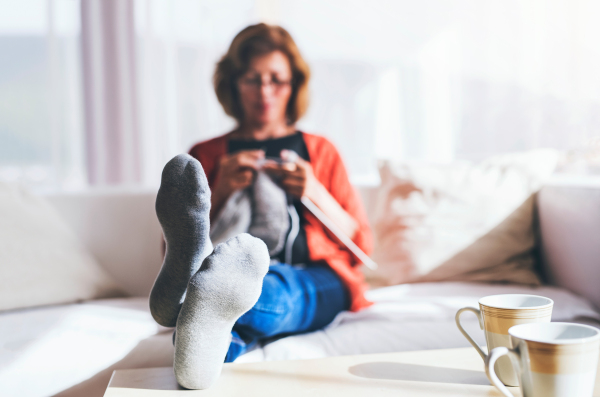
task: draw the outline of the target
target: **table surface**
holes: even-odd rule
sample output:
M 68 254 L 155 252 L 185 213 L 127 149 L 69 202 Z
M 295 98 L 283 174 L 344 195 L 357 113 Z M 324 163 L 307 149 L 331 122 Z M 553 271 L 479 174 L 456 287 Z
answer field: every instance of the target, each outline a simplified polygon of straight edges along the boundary
M 114 371 L 104 397 L 138 397 L 225 396 L 317 396 L 364 396 L 368 393 L 379 396 L 427 397 L 450 396 L 463 397 L 502 396 L 497 390 L 491 386 L 484 372 L 482 359 L 473 348 L 454 349 L 344 356 L 310 360 L 277 361 L 237 364 L 225 364 L 220 378 L 211 388 L 203 391 L 182 389 L 177 385 L 172 368 L 153 368 Z M 600 397 L 600 373 L 596 378 L 594 397 Z M 519 388 L 510 387 L 516 397 L 521 396 Z

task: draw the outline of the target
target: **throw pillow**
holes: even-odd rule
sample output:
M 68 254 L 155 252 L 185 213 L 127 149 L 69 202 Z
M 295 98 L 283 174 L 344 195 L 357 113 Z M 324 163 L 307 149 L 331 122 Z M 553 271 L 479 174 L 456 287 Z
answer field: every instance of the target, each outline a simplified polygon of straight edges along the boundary
M 421 164 L 385 162 L 380 169 L 382 183 L 377 195 L 374 228 L 376 243 L 373 259 L 380 265 L 377 271 L 365 270 L 366 279 L 374 286 L 391 285 L 409 282 L 456 281 L 473 281 L 502 282 L 535 285 L 540 283 L 534 270 L 535 262 L 536 233 L 534 221 L 535 213 L 535 195 L 545 179 L 551 175 L 558 161 L 558 152 L 551 150 L 536 150 L 530 152 L 495 156 L 477 164 L 464 161 L 451 164 Z
M 40 197 L 34 195 L 18 185 L 0 183 L 0 311 L 44 305 L 67 303 L 83 300 L 116 296 L 120 293 L 116 284 L 79 242 L 54 209 Z

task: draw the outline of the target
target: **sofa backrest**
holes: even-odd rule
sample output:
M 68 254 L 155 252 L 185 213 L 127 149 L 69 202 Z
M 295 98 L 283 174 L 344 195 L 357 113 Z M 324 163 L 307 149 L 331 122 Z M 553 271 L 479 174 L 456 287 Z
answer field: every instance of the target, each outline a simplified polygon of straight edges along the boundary
M 101 191 L 92 190 L 84 193 L 69 193 L 48 195 L 47 199 L 53 204 L 98 261 L 130 296 L 148 296 L 151 288 L 162 263 L 162 232 L 154 210 L 156 193 L 152 191 L 111 190 Z
M 154 211 L 155 191 L 143 191 L 113 190 L 109 191 L 51 195 L 47 197 L 79 236 L 82 241 L 102 265 L 128 293 L 134 296 L 147 296 L 162 263 L 162 232 Z M 545 187 L 538 194 L 538 211 L 541 237 L 542 267 L 550 284 L 566 288 L 587 298 L 600 309 L 600 184 L 570 186 L 563 184 L 552 184 Z M 377 189 L 373 187 L 358 188 L 369 217 L 373 221 L 373 205 Z
M 76 233 L 82 242 L 98 261 L 130 296 L 147 296 L 160 269 L 163 257 L 162 246 L 162 231 L 157 219 L 154 207 L 156 192 L 147 190 L 108 189 L 110 190 L 94 190 L 78 193 L 62 193 L 48 194 L 46 197 Z M 368 210 L 376 192 L 376 187 L 358 189 Z

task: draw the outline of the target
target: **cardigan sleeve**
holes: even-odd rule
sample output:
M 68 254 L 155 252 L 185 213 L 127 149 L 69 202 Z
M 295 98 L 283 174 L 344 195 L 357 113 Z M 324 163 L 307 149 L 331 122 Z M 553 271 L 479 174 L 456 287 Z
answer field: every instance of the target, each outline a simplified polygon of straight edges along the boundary
M 196 144 L 190 149 L 189 154 L 200 162 L 203 168 L 209 184 L 211 189 L 215 186 L 218 169 L 218 162 L 221 157 L 226 154 L 227 144 L 226 135 L 224 135 L 202 142 Z
M 313 161 L 312 157 L 310 162 L 321 163 L 318 167 L 315 175 L 346 212 L 356 220 L 359 226 L 353 240 L 356 245 L 368 255 L 372 253 L 373 245 L 372 234 L 365 211 L 358 193 L 350 182 L 346 168 L 340 154 L 333 144 L 326 139 L 321 137 L 323 141 L 320 146 L 321 148 L 319 155 Z

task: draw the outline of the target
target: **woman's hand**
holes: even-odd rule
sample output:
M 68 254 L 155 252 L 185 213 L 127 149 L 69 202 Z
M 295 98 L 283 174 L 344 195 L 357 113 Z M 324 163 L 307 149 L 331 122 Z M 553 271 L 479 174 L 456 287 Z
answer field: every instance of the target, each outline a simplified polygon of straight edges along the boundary
M 263 159 L 265 155 L 264 151 L 260 150 L 250 150 L 248 151 L 243 151 L 230 155 L 226 155 L 221 158 L 219 162 L 215 189 L 230 194 L 237 190 L 245 188 L 252 184 L 254 173 L 258 168 L 258 164 L 259 160 Z
M 264 151 L 260 150 L 250 150 L 246 151 L 241 151 L 231 155 L 225 155 L 219 161 L 216 185 L 212 192 L 211 203 L 212 201 L 211 215 L 217 213 L 232 193 L 236 191 L 250 186 L 253 182 L 256 170 L 259 168 L 259 160 L 263 159 L 265 155 Z
M 286 162 L 281 165 L 275 164 L 268 162 L 264 165 L 264 169 L 276 177 L 285 191 L 298 198 L 305 196 L 321 209 L 350 239 L 354 239 L 359 228 L 358 222 L 350 215 L 346 212 L 329 192 L 318 180 L 314 174 L 311 164 L 289 151 L 283 150 L 280 157 Z M 335 235 L 327 231 L 332 239 L 342 245 Z
M 310 163 L 297 156 L 293 161 L 289 161 L 292 157 L 289 151 L 283 150 L 281 153 L 281 157 L 284 161 L 288 161 L 280 165 L 267 162 L 264 167 L 265 170 L 277 178 L 282 188 L 288 193 L 297 198 L 306 196 L 314 201 L 317 196 L 322 186 L 315 176 L 312 167 Z

